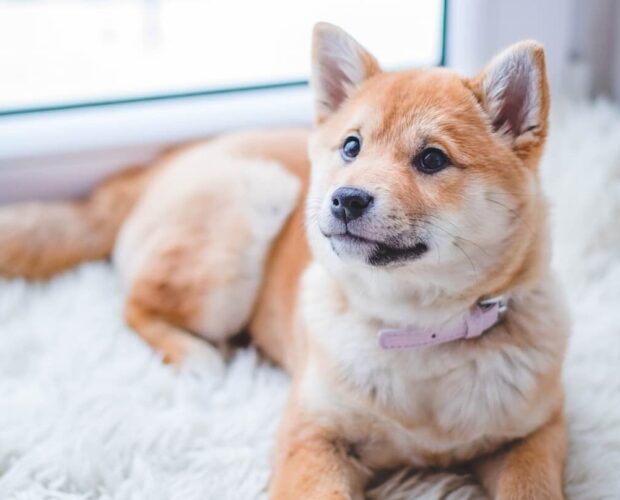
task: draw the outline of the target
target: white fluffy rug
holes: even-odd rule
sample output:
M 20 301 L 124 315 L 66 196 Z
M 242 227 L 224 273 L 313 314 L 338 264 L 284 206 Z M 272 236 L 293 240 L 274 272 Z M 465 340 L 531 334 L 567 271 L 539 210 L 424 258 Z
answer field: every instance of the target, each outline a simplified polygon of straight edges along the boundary
M 44 284 L 28 284 L 21 281 L 0 282 L 0 499 L 184 499 L 264 499 L 274 436 L 289 384 L 284 374 L 260 360 L 252 349 L 240 351 L 224 374 L 206 367 L 203 373 L 175 374 L 122 323 L 121 289 L 109 265 L 92 262 Z M 542 174 L 552 203 L 555 244 L 554 261 L 572 305 L 574 332 L 565 371 L 571 445 L 566 480 L 566 490 L 571 499 L 620 499 L 620 114 L 604 102 L 591 106 L 578 106 L 556 112 Z M 477 498 L 481 494 L 468 477 L 442 475 L 395 477 L 371 495 L 375 499 L 440 498 Z

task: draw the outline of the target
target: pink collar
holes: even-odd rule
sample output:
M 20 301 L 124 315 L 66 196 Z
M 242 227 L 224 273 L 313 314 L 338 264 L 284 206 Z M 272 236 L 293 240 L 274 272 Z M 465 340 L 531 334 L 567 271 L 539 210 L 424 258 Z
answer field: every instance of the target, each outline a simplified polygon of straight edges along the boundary
M 502 321 L 507 309 L 507 301 L 504 296 L 497 296 L 488 299 L 482 300 L 472 307 L 469 314 L 461 323 L 442 328 L 434 329 L 411 327 L 379 330 L 378 337 L 380 347 L 385 350 L 396 349 L 422 348 L 461 339 L 476 338 Z

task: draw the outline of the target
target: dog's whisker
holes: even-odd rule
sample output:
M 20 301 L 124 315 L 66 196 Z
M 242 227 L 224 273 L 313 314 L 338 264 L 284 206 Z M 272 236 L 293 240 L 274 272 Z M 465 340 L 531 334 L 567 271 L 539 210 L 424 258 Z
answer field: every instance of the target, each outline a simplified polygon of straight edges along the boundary
M 519 222 L 523 222 L 530 231 L 534 233 L 534 228 L 524 219 L 521 213 L 517 209 L 511 208 L 500 202 L 494 199 L 487 196 L 486 200 L 501 207 L 508 211 L 515 220 Z
M 453 234 L 442 227 L 435 223 L 429 222 L 430 225 L 437 228 L 443 231 L 455 240 L 461 241 L 471 245 L 475 247 L 483 253 L 489 257 L 489 253 L 484 249 L 474 242 L 466 238 Z
M 443 222 L 445 222 L 449 224 L 453 227 L 458 230 L 460 228 L 456 224 L 448 220 L 444 220 L 440 219 L 436 216 L 432 215 L 429 215 L 428 217 L 435 220 L 439 220 Z
M 468 260 L 471 266 L 474 273 L 478 274 L 478 270 L 475 265 L 472 259 L 468 254 L 458 243 L 454 242 L 453 243 L 465 256 Z

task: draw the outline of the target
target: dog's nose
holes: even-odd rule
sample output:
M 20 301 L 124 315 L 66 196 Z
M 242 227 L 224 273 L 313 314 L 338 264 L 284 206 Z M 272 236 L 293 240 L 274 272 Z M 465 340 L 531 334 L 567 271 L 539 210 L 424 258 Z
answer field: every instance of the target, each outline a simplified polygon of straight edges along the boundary
M 332 203 L 331 210 L 333 215 L 342 221 L 347 222 L 359 218 L 366 210 L 373 200 L 373 197 L 368 193 L 358 188 L 346 187 L 340 187 L 332 194 Z

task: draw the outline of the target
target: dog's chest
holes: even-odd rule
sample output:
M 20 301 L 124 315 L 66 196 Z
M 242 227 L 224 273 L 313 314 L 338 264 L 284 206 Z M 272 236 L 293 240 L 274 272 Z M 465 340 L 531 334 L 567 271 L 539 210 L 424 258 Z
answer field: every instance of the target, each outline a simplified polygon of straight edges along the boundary
M 326 322 L 315 319 L 309 327 L 318 347 L 316 354 L 312 354 L 302 385 L 303 400 L 310 410 L 323 414 L 364 462 L 375 467 L 389 467 L 402 463 L 439 466 L 466 460 L 495 448 L 505 441 L 525 435 L 545 421 L 554 402 L 536 401 L 539 370 L 546 370 L 528 351 L 512 347 L 492 349 L 470 349 L 458 343 L 416 350 L 386 351 L 379 348 L 374 327 L 350 314 L 332 315 Z
M 515 394 L 518 389 L 508 387 L 512 382 L 502 381 L 498 374 L 484 376 L 475 373 L 476 369 L 468 364 L 450 369 L 445 374 L 416 379 L 415 356 L 411 357 L 412 368 L 410 372 L 404 370 L 401 362 L 394 363 L 398 368 L 370 361 L 351 378 L 335 383 L 330 372 L 309 368 L 308 381 L 303 388 L 305 401 L 311 409 L 315 409 L 330 420 L 338 435 L 343 436 L 363 462 L 374 467 L 389 467 L 404 463 L 422 466 L 445 466 L 491 450 L 508 439 L 527 434 L 544 420 L 546 409 L 535 415 L 526 411 L 529 403 Z M 517 414 L 521 421 L 513 420 Z
M 404 463 L 419 465 L 440 465 L 467 460 L 476 455 L 487 452 L 506 441 L 525 436 L 543 424 L 558 407 L 562 396 L 558 372 L 566 345 L 566 327 L 551 288 L 544 287 L 526 296 L 514 297 L 507 320 L 477 339 L 463 340 L 413 350 L 382 350 L 377 343 L 378 330 L 386 325 L 368 318 L 368 307 L 353 307 L 342 300 L 332 279 L 318 266 L 312 266 L 306 271 L 301 303 L 305 334 L 308 338 L 309 351 L 300 387 L 302 404 L 351 445 L 353 454 L 375 467 L 388 467 Z

